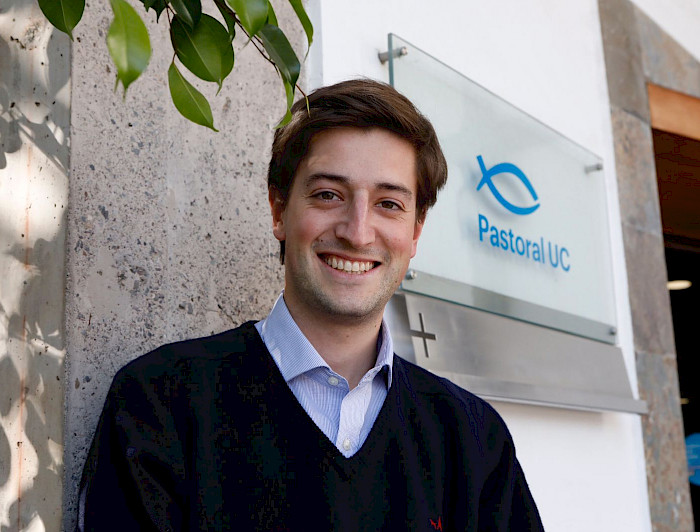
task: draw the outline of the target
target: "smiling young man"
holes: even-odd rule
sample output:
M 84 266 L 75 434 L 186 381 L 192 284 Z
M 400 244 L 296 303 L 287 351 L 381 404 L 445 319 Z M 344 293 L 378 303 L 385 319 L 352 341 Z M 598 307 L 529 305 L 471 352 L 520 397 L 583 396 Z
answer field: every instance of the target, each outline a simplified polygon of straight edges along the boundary
M 417 212 L 417 176 L 414 149 L 409 142 L 384 129 L 343 127 L 320 132 L 310 143 L 307 155 L 299 165 L 287 198 L 283 198 L 274 187 L 269 188 L 275 237 L 285 243 L 285 284 L 284 301 L 298 327 L 329 366 L 347 380 L 350 389 L 355 388 L 361 379 L 376 363 L 376 349 L 384 308 L 405 274 L 410 258 L 414 256 L 423 221 Z
M 386 304 L 399 285 L 415 252 L 426 215 L 447 177 L 447 167 L 432 126 L 409 101 L 387 85 L 367 80 L 353 80 L 318 90 L 292 108 L 293 121 L 276 132 L 267 176 L 274 236 L 280 241 L 286 286 L 267 318 L 215 336 L 164 346 L 130 363 L 118 373 L 110 389 L 81 482 L 78 530 L 516 530 L 543 529 L 505 424 L 492 408 L 468 392 L 393 355 L 391 334 L 382 318 Z

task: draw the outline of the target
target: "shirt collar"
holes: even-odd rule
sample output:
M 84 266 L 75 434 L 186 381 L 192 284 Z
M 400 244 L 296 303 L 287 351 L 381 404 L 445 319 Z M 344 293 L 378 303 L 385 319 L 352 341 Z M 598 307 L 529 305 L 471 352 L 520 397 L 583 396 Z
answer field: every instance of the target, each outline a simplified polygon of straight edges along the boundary
M 287 383 L 296 377 L 313 369 L 321 367 L 330 368 L 304 335 L 292 317 L 286 305 L 282 292 L 275 303 L 269 315 L 255 325 Z M 382 320 L 378 344 L 378 354 L 374 368 L 387 367 L 387 389 L 391 386 L 393 362 L 393 344 L 387 323 Z

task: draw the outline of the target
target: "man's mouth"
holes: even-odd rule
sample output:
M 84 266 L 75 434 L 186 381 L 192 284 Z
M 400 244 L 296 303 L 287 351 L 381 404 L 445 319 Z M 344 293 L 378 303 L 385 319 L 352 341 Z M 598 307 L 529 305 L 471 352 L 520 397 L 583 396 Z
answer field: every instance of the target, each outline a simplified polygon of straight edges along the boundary
M 379 263 L 372 261 L 354 261 L 342 258 L 332 255 L 326 255 L 321 258 L 331 267 L 347 273 L 360 274 L 365 273 L 379 264 Z

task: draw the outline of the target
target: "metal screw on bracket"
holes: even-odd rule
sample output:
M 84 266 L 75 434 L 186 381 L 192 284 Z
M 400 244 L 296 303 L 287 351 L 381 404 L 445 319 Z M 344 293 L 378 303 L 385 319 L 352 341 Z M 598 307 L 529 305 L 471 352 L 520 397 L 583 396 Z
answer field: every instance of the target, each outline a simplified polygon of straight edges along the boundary
M 603 168 L 603 164 L 601 163 L 596 163 L 596 164 L 585 166 L 584 169 L 585 173 L 589 173 L 602 170 Z
M 414 280 L 417 276 L 417 272 L 414 270 L 408 270 L 405 276 L 405 279 L 408 280 Z
M 400 48 L 391 50 L 391 57 L 397 58 L 408 54 L 408 50 L 405 46 Z M 390 54 L 389 50 L 384 52 L 378 52 L 378 58 L 382 64 L 386 63 L 389 60 Z
M 615 327 L 611 327 L 609 330 L 609 334 L 612 335 L 616 335 L 617 333 L 617 329 Z

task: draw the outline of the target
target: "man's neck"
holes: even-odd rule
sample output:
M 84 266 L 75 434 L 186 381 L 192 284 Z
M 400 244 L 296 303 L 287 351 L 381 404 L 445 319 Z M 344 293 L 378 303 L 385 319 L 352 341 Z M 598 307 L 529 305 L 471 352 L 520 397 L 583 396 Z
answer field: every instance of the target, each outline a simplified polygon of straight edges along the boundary
M 319 316 L 306 314 L 285 298 L 285 302 L 292 317 L 301 331 L 332 370 L 345 378 L 348 382 L 350 389 L 355 388 L 364 375 L 375 365 L 377 357 L 377 343 L 382 321 L 382 315 L 369 319 L 365 318 L 361 320 L 341 320 L 334 316 Z

